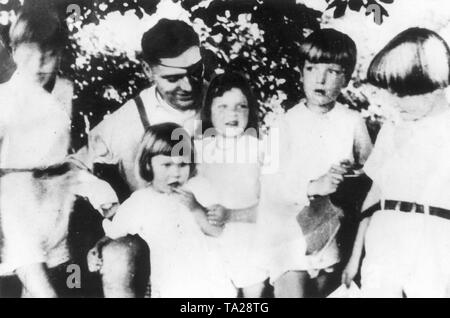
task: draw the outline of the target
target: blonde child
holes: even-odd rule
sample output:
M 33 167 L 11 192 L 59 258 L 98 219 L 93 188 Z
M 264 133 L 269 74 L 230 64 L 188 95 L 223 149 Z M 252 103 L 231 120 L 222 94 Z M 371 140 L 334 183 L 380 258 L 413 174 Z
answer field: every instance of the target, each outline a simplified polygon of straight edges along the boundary
M 276 174 L 263 176 L 261 203 L 267 246 L 267 250 L 270 256 L 270 281 L 274 285 L 275 297 L 303 297 L 311 295 L 325 296 L 332 284 L 331 276 L 340 260 L 339 250 L 335 238 L 331 238 L 324 249 L 311 255 L 306 255 L 306 243 L 296 217 L 300 211 L 318 197 L 326 197 L 336 192 L 350 166 L 364 163 L 371 149 L 371 143 L 365 123 L 359 114 L 336 101 L 343 88 L 348 84 L 356 62 L 356 48 L 354 42 L 346 35 L 330 28 L 313 32 L 300 47 L 303 88 L 306 98 L 287 112 L 281 120 L 278 126 L 272 129 L 272 134 L 278 134 L 280 167 Z M 307 285 L 314 286 L 307 291 Z
M 208 87 L 202 111 L 202 126 L 203 134 L 196 139 L 197 160 L 198 164 L 198 175 L 192 183 L 192 190 L 201 204 L 209 209 L 208 217 L 210 222 L 221 225 L 225 223 L 223 233 L 219 236 L 221 254 L 224 260 L 226 268 L 236 288 L 241 289 L 244 297 L 261 297 L 268 274 L 260 262 L 256 237 L 257 206 L 259 198 L 261 165 L 260 144 L 257 132 L 258 127 L 257 118 L 257 104 L 246 79 L 243 75 L 233 72 L 227 72 L 214 77 Z
M 394 121 L 385 121 L 378 136 L 374 150 L 363 169 L 374 182 L 363 206 L 364 211 L 350 260 L 343 274 L 343 282 L 349 285 L 357 273 L 360 263 L 363 247 L 365 251 L 361 272 L 362 296 L 373 297 L 448 297 L 450 276 L 450 203 L 447 191 L 450 187 L 450 167 L 448 159 L 450 152 L 450 112 L 444 89 L 449 85 L 450 50 L 444 40 L 435 32 L 421 28 L 412 28 L 402 32 L 392 40 L 375 56 L 368 70 L 368 81 L 379 89 L 384 101 L 397 110 L 398 118 Z
M 163 298 L 234 297 L 235 293 L 230 281 L 225 275 L 218 258 L 214 253 L 214 240 L 206 235 L 215 236 L 219 235 L 222 229 L 209 224 L 205 212 L 188 191 L 186 185 L 190 177 L 194 174 L 193 147 L 188 133 L 179 125 L 172 123 L 164 123 L 150 127 L 144 136 L 138 152 L 137 167 L 140 176 L 148 182 L 148 186 L 133 193 L 119 208 L 112 221 L 105 220 L 104 226 L 107 238 L 114 239 L 101 248 L 101 260 L 95 257 L 100 251 L 94 249 L 91 258 L 92 270 L 100 270 L 103 276 L 105 296 L 135 296 L 130 288 L 134 268 L 128 260 L 122 262 L 124 254 L 120 252 L 120 242 L 126 242 L 122 247 L 128 250 L 134 246 L 127 243 L 126 235 L 139 235 L 146 243 L 150 250 L 150 285 L 152 298 Z M 122 275 L 116 272 L 122 270 Z
M 12 53 L 17 69 L 10 81 L 0 86 L 0 94 L 2 113 L 0 120 L 0 285 L 2 277 L 16 275 L 23 285 L 23 295 L 30 297 L 44 297 L 79 296 L 82 288 L 70 290 L 66 283 L 68 266 L 76 262 L 80 269 L 84 266 L 74 258 L 79 251 L 71 251 L 69 227 L 71 222 L 75 196 L 89 197 L 93 205 L 103 214 L 103 208 L 111 208 L 117 201 L 117 197 L 109 186 L 88 173 L 79 169 L 66 161 L 70 138 L 70 118 L 60 101 L 49 92 L 56 80 L 61 54 L 66 38 L 63 26 L 56 13 L 44 6 L 33 9 L 21 10 L 10 29 Z

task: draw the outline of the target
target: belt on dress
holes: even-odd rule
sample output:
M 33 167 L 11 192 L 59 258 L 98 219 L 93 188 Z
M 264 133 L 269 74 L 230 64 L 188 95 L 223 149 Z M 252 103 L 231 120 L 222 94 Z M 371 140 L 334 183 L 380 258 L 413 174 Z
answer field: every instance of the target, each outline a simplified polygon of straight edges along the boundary
M 391 210 L 403 212 L 408 213 L 420 213 L 425 214 L 425 206 L 414 202 L 401 201 L 393 200 L 384 200 L 384 210 Z M 450 220 L 450 210 L 445 209 L 431 206 L 428 207 L 429 215 L 435 216 Z M 381 203 L 379 201 L 378 203 L 367 209 L 362 213 L 362 217 L 365 217 L 373 215 L 373 213 L 382 209 Z
M 33 177 L 39 178 L 51 176 L 58 176 L 66 173 L 73 167 L 73 163 L 69 162 L 64 162 L 50 166 L 45 167 L 27 168 L 0 168 L 0 177 L 10 174 L 15 173 L 33 173 Z

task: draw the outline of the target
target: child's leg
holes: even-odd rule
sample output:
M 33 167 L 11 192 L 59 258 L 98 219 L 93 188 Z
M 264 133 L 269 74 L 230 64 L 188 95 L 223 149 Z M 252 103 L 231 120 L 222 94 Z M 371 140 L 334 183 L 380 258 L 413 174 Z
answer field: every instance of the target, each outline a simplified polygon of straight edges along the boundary
M 140 297 L 144 296 L 150 272 L 149 253 L 148 246 L 142 239 L 137 236 L 126 236 L 110 242 L 102 248 L 102 259 L 103 263 L 101 269 L 104 297 L 125 298 Z
M 275 298 L 304 298 L 305 294 L 306 286 L 309 279 L 309 274 L 305 271 L 288 271 L 279 278 L 274 282 L 274 290 Z
M 266 283 L 263 282 L 248 286 L 242 289 L 243 297 L 246 298 L 261 298 L 263 294 L 265 286 L 265 284 Z

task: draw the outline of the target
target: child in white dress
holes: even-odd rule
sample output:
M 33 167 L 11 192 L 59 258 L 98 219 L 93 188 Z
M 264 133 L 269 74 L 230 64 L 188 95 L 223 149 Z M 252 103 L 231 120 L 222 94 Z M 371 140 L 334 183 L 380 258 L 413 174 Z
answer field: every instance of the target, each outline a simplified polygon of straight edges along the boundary
M 411 28 L 399 34 L 376 55 L 368 70 L 369 83 L 381 88 L 380 93 L 397 113 L 397 118 L 386 121 L 380 131 L 374 149 L 363 170 L 374 181 L 363 207 L 363 216 L 350 260 L 343 275 L 343 282 L 349 285 L 359 269 L 363 246 L 366 250 L 361 271 L 362 295 L 369 297 L 449 297 L 450 267 L 450 201 L 448 193 L 450 186 L 450 112 L 445 90 L 449 83 L 450 50 L 444 40 L 435 32 L 420 28 Z
M 262 221 L 267 245 L 267 250 L 270 254 L 270 280 L 274 287 L 276 297 L 305 297 L 307 282 L 312 282 L 318 294 L 324 296 L 331 283 L 329 273 L 333 272 L 340 259 L 338 247 L 334 238 L 320 252 L 306 256 L 306 243 L 301 229 L 296 219 L 298 213 L 316 197 L 326 197 L 335 192 L 342 181 L 350 165 L 364 163 L 371 149 L 371 142 L 364 121 L 359 114 L 336 101 L 342 89 L 347 85 L 356 63 L 356 48 L 354 42 L 346 35 L 331 29 L 325 29 L 312 33 L 301 46 L 303 85 L 306 98 L 287 112 L 276 127 L 272 127 L 272 134 L 278 133 L 280 169 L 274 174 L 263 175 L 261 202 Z
M 261 164 L 260 142 L 257 136 L 257 104 L 246 78 L 240 74 L 232 72 L 226 72 L 215 77 L 211 82 L 207 90 L 202 111 L 202 123 L 203 135 L 197 137 L 195 144 L 197 153 L 198 175 L 193 182 L 192 190 L 201 204 L 209 209 L 208 217 L 211 222 L 226 222 L 223 233 L 219 237 L 221 255 L 224 259 L 226 268 L 236 288 L 241 289 L 244 297 L 261 297 L 266 279 L 268 275 L 262 264 L 256 239 L 256 225 L 257 213 L 256 208 L 259 200 Z
M 119 208 L 112 222 L 105 220 L 104 227 L 106 235 L 112 239 L 118 239 L 127 235 L 139 235 L 150 247 L 150 285 L 152 298 L 188 298 L 235 297 L 236 294 L 230 280 L 226 277 L 219 259 L 215 252 L 215 239 L 204 234 L 215 236 L 223 229 L 208 224 L 206 213 L 187 191 L 186 184 L 194 172 L 193 149 L 189 135 L 181 126 L 173 123 L 164 123 L 151 126 L 144 136 L 138 152 L 137 167 L 140 176 L 149 183 L 147 188 L 136 191 Z

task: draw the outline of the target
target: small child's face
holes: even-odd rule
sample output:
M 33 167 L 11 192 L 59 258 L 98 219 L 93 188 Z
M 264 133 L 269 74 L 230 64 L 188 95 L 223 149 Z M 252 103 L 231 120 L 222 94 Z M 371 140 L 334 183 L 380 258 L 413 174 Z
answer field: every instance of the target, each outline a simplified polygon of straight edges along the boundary
M 232 88 L 232 89 L 224 93 L 223 96 L 215 97 L 212 102 L 211 109 L 211 120 L 214 127 L 217 131 L 220 134 L 227 137 L 235 137 L 243 133 L 248 124 L 249 110 L 248 100 L 239 88 Z
M 44 51 L 35 43 L 20 43 L 14 50 L 13 57 L 19 71 L 26 76 L 33 82 L 38 84 L 44 86 L 55 76 L 58 70 L 60 57 L 57 53 L 50 51 Z
M 338 64 L 328 63 L 312 63 L 306 60 L 303 70 L 303 86 L 308 105 L 321 107 L 324 106 L 328 106 L 335 102 L 341 91 L 347 84 L 344 68 Z
M 169 193 L 173 192 L 173 189 L 181 186 L 188 180 L 190 172 L 190 166 L 188 160 L 188 158 L 180 156 L 172 156 L 158 155 L 151 158 L 151 163 L 153 172 L 153 176 L 152 185 L 157 191 L 165 193 Z

